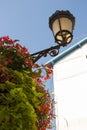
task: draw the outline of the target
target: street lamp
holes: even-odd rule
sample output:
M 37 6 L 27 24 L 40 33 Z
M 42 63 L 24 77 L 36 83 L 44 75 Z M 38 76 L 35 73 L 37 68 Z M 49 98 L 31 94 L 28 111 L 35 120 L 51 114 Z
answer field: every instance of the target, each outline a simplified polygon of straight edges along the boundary
M 68 11 L 56 11 L 49 19 L 49 26 L 51 29 L 55 38 L 55 43 L 56 41 L 59 45 L 60 43 L 60 46 L 65 46 L 69 43 L 70 43 L 73 37 L 72 33 L 73 33 L 74 26 L 75 22 L 75 17 Z
M 48 53 L 50 56 L 54 56 L 58 55 L 60 47 L 61 46 L 65 46 L 71 42 L 73 38 L 73 31 L 75 22 L 75 18 L 69 11 L 65 11 L 61 10 L 63 11 L 56 11 L 49 19 L 49 26 L 52 31 L 53 35 L 54 35 L 55 41 L 57 44 L 56 46 L 53 46 L 44 50 L 31 54 L 31 56 L 33 59 L 33 61 L 34 63 L 39 60 L 42 56 L 46 57 Z

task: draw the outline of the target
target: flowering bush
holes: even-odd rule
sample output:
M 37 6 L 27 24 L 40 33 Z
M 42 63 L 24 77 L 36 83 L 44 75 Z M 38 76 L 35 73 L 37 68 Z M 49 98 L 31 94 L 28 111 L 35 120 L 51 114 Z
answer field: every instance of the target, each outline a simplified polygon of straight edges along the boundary
M 50 66 L 44 65 L 40 66 L 36 64 L 33 64 L 33 60 L 29 53 L 27 48 L 20 45 L 18 40 L 13 40 L 8 37 L 10 36 L 3 36 L 5 37 L 0 37 L 0 130 L 46 130 L 46 128 L 51 128 L 51 122 L 54 117 L 55 119 L 54 111 L 53 113 L 54 105 L 54 101 L 51 96 L 48 90 L 46 90 L 45 85 L 45 81 L 49 79 L 52 73 L 52 67 Z M 42 73 L 46 72 L 45 73 L 45 74 Z

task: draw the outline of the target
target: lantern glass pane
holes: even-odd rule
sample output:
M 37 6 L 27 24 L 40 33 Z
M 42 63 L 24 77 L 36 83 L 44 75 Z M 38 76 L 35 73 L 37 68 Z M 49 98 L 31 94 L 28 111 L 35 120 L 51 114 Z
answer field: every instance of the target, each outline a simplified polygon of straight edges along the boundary
M 61 28 L 62 30 L 66 30 L 72 32 L 72 22 L 69 18 L 63 17 L 64 18 L 60 18 Z
M 56 39 L 57 39 L 59 44 L 62 44 L 63 39 L 62 36 L 58 35 L 57 34 Z
M 53 26 L 52 27 L 54 36 L 60 31 L 59 22 L 57 18 L 53 23 Z

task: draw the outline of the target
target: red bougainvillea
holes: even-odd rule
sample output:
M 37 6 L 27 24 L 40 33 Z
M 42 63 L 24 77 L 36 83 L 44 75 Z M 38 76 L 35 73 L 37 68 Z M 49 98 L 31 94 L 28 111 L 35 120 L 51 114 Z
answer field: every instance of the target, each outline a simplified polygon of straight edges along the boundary
M 36 99 L 35 98 L 31 100 L 32 99 L 28 96 L 30 93 L 28 95 L 26 94 L 29 99 L 28 102 L 31 103 L 32 107 L 34 110 L 36 114 L 35 114 L 37 118 L 36 125 L 37 130 L 46 130 L 46 128 L 52 128 L 51 123 L 52 119 L 56 118 L 55 117 L 54 112 L 54 101 L 49 92 L 46 88 L 45 86 L 45 82 L 51 78 L 52 72 L 52 66 L 45 65 L 39 66 L 38 64 L 34 64 L 33 61 L 33 60 L 28 50 L 25 46 L 21 46 L 19 43 L 19 40 L 13 40 L 8 37 L 10 36 L 3 36 L 5 37 L 0 37 L 0 84 L 2 88 L 4 83 L 5 84 L 8 81 L 16 85 L 21 84 L 16 77 L 14 79 L 13 71 L 15 71 L 16 70 L 19 75 L 21 82 L 22 82 L 22 77 L 20 76 L 25 76 L 24 75 L 26 72 L 26 78 L 24 79 L 24 77 L 23 78 L 24 82 L 23 80 L 23 83 L 29 82 L 25 79 L 27 78 L 30 79 L 32 84 L 28 84 L 30 85 L 30 88 L 31 91 L 28 91 L 34 93 L 34 97 L 36 93 Z M 36 104 L 36 102 L 37 97 L 38 97 L 37 104 L 38 104 L 37 106 L 33 103 L 35 102 Z M 21 125 L 21 128 L 18 130 L 23 130 Z M 0 93 L 2 92 L 0 87 Z M 1 101 L 1 96 L 0 98 L 0 103 Z M 32 85 L 33 83 L 33 86 L 31 86 Z M 2 129 L 4 128 L 3 126 Z M 28 130 L 27 128 L 26 130 Z

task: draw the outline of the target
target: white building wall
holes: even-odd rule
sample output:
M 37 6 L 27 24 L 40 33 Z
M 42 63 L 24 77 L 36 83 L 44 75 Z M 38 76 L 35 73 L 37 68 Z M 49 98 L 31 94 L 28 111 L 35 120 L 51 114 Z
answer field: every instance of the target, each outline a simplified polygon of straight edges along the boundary
M 59 62 L 54 65 L 54 91 L 56 103 L 56 112 L 57 116 L 56 123 L 56 130 L 87 130 L 87 44 L 82 47 L 83 48 L 78 49 L 74 52 L 69 55 L 65 58 L 63 59 Z

